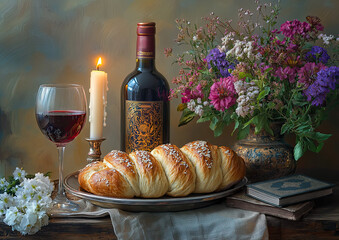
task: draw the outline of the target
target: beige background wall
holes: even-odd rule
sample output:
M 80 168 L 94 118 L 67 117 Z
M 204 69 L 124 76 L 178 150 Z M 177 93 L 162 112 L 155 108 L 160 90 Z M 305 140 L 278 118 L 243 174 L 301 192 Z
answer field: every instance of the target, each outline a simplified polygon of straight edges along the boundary
M 0 178 L 12 172 L 17 165 L 31 173 L 53 171 L 52 177 L 57 178 L 57 153 L 54 145 L 41 134 L 36 123 L 34 113 L 35 96 L 39 85 L 43 83 L 78 83 L 84 86 L 88 97 L 90 71 L 95 68 L 96 60 L 99 55 L 103 57 L 104 63 L 103 69 L 108 73 L 109 84 L 107 118 L 108 125 L 104 130 L 107 140 L 103 143 L 102 150 L 104 154 L 120 147 L 120 114 L 119 110 L 120 96 L 120 86 L 124 78 L 135 66 L 136 22 L 155 21 L 157 25 L 157 68 L 170 81 L 176 74 L 178 69 L 171 65 L 171 60 L 165 58 L 162 53 L 164 48 L 173 46 L 176 37 L 175 18 L 185 18 L 198 23 L 201 17 L 213 12 L 220 16 L 234 19 L 237 15 L 237 9 L 253 6 L 253 1 L 247 0 L 171 0 L 83 0 L 79 1 L 59 0 L 1 0 L 0 6 Z M 330 117 L 321 127 L 322 132 L 333 133 L 320 154 L 308 153 L 298 162 L 298 171 L 319 178 L 338 181 L 339 159 L 337 154 L 339 134 L 339 118 L 338 111 L 334 111 Z M 281 21 L 296 19 L 304 20 L 307 15 L 318 15 L 322 20 L 328 33 L 338 35 L 338 25 L 339 0 L 283 0 L 282 5 Z M 176 111 L 177 101 L 173 101 L 171 108 L 171 142 L 180 146 L 192 140 L 203 139 L 219 145 L 233 145 L 236 139 L 230 136 L 230 129 L 226 129 L 225 134 L 215 139 L 207 124 L 192 124 L 180 128 L 176 127 L 180 116 Z M 65 175 L 81 168 L 85 165 L 89 145 L 84 139 L 90 135 L 88 122 L 79 137 L 66 148 L 64 169 Z

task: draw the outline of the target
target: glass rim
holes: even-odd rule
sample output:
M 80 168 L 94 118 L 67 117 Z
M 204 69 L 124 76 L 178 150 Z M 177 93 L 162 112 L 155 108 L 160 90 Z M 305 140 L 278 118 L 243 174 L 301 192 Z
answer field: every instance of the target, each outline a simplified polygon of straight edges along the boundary
M 83 88 L 83 86 L 79 84 L 75 84 L 59 83 L 54 83 L 50 84 L 42 84 L 39 86 L 40 88 L 43 87 L 58 88 L 66 88 L 70 87 L 79 88 Z

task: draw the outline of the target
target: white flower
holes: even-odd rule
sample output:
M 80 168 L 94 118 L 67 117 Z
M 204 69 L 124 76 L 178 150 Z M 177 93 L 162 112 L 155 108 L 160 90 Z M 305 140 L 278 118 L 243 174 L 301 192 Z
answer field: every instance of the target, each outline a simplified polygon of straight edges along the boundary
M 192 100 L 191 98 L 190 102 L 187 103 L 187 108 L 192 111 L 194 111 L 196 104 L 193 98 Z
M 329 36 L 325 34 L 319 34 L 318 37 L 318 39 L 322 39 L 325 45 L 327 45 L 331 42 L 330 41 L 334 40 L 334 36 L 333 35 L 329 35 Z
M 6 181 L 6 179 L 5 178 L 1 178 L 0 181 L 0 189 L 5 188 L 10 184 Z
M 15 180 L 18 180 L 23 181 L 26 175 L 26 172 L 24 170 L 17 167 L 16 168 L 14 172 L 13 171 L 13 176 Z
M 5 217 L 3 221 L 8 225 L 13 227 L 13 225 L 17 225 L 16 224 L 21 222 L 22 216 L 22 215 L 16 206 L 12 206 L 8 208 L 6 212 Z
M 259 89 L 255 84 L 254 82 L 250 82 L 248 83 L 244 81 L 240 80 L 234 83 L 235 89 L 238 94 L 237 103 L 238 103 L 238 107 L 236 108 L 236 112 L 238 116 L 244 117 L 248 115 L 252 115 L 254 111 L 254 105 L 257 97 L 259 93 Z
M 197 41 L 198 40 L 198 36 L 196 35 L 194 36 L 193 37 L 193 41 Z
M 48 217 L 47 212 L 52 203 L 51 194 L 54 188 L 54 184 L 50 182 L 49 178 L 40 173 L 35 174 L 35 178 L 29 179 L 25 179 L 26 172 L 17 168 L 13 174 L 18 179 L 22 179 L 21 183 L 14 188 L 15 195 L 13 196 L 6 193 L 0 194 L 0 218 L 3 218 L 4 223 L 12 227 L 12 230 L 16 230 L 23 234 L 33 234 L 40 230 L 42 226 L 48 225 Z
M 201 105 L 197 105 L 194 112 L 196 112 L 194 113 L 198 115 L 201 116 L 203 115 L 203 106 Z
M 11 206 L 13 205 L 12 203 L 13 199 L 11 195 L 10 195 L 5 192 L 6 193 L 0 194 L 0 218 L 2 218 L 2 216 L 6 214 L 6 210 Z

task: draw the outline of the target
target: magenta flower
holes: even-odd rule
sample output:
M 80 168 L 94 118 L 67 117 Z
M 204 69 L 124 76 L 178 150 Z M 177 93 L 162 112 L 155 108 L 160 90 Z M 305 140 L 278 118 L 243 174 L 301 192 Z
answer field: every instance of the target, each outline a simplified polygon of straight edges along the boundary
M 276 76 L 280 78 L 281 81 L 286 80 L 288 79 L 290 83 L 294 83 L 297 73 L 297 69 L 298 68 L 294 67 L 293 68 L 288 66 L 286 67 L 278 67 L 278 68 L 275 72 Z
M 306 22 L 301 22 L 295 19 L 296 20 L 291 21 L 287 21 L 281 25 L 280 30 L 285 37 L 289 38 L 293 38 L 296 36 L 294 35 L 299 35 L 303 37 L 307 37 L 309 35 L 307 35 L 311 28 L 310 24 Z
M 235 91 L 233 78 L 234 77 L 230 76 L 226 78 L 220 78 L 220 80 L 219 81 L 214 83 L 211 88 L 209 98 L 211 100 L 211 104 L 213 105 L 216 110 L 220 111 L 224 111 L 224 110 L 229 108 L 235 104 L 237 99 L 236 95 L 236 91 Z
M 199 83 L 195 89 L 191 89 L 187 87 L 184 92 L 180 93 L 184 96 L 180 99 L 182 99 L 182 103 L 185 103 L 190 102 L 191 99 L 195 99 L 199 98 L 203 99 L 204 95 L 202 91 L 202 87 Z

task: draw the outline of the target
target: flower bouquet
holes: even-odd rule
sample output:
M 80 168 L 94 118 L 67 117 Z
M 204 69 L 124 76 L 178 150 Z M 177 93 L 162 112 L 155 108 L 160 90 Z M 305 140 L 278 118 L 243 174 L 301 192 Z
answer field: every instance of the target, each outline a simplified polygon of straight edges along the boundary
M 15 229 L 24 235 L 29 234 L 29 235 L 34 234 L 40 230 L 42 226 L 48 225 L 48 217 L 47 212 L 51 206 L 52 202 L 51 195 L 54 188 L 54 184 L 50 182 L 49 177 L 41 173 L 37 173 L 34 175 L 29 175 L 23 170 L 16 168 L 12 176 L 7 181 L 4 177 L 0 179 L 0 219 L 6 224 L 12 227 L 13 232 Z
M 288 21 L 277 27 L 280 6 L 255 1 L 256 7 L 254 11 L 239 9 L 238 13 L 239 19 L 237 26 L 233 26 L 232 20 L 225 20 L 213 14 L 207 17 L 202 18 L 204 25 L 200 27 L 184 19 L 176 20 L 179 32 L 176 41 L 183 51 L 176 56 L 175 62 L 180 68 L 179 75 L 172 80 L 176 87 L 171 90 L 171 99 L 181 97 L 182 102 L 177 109 L 182 112 L 179 126 L 186 124 L 198 116 L 198 123 L 209 121 L 215 136 L 221 135 L 224 127 L 232 123 L 239 139 L 246 137 L 250 131 L 250 126 L 254 126 L 256 135 L 263 130 L 273 135 L 271 124 L 277 122 L 281 123 L 280 134 L 294 134 L 296 138 L 294 149 L 294 156 L 297 161 L 307 149 L 319 153 L 324 143 L 331 135 L 315 131 L 321 122 L 325 119 L 326 115 L 338 102 L 338 90 L 339 68 L 338 69 L 339 38 L 323 33 L 324 27 L 318 17 L 307 17 L 305 22 L 297 20 Z M 173 49 L 169 48 L 164 50 L 167 56 L 172 55 Z

